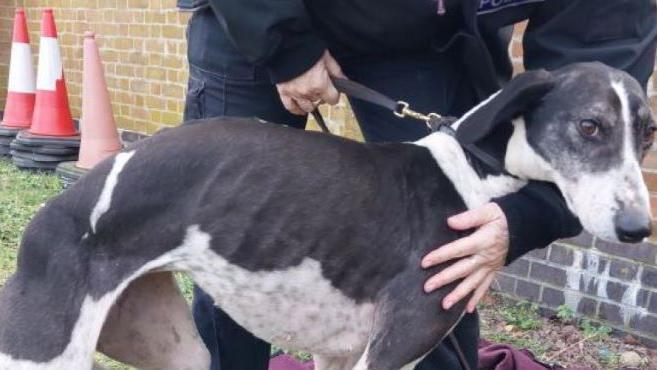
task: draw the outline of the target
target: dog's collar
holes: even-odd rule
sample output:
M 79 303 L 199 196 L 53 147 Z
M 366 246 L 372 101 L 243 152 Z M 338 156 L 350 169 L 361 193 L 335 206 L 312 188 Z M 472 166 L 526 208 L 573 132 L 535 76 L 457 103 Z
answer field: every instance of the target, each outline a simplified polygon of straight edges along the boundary
M 464 143 L 459 140 L 453 127 L 453 123 L 458 120 L 454 117 L 446 117 L 431 113 L 428 115 L 429 119 L 426 123 L 430 133 L 438 132 L 449 135 L 455 138 L 467 153 L 481 162 L 491 170 L 498 173 L 510 176 L 514 176 L 507 172 L 502 164 L 499 160 L 480 148 L 471 143 Z

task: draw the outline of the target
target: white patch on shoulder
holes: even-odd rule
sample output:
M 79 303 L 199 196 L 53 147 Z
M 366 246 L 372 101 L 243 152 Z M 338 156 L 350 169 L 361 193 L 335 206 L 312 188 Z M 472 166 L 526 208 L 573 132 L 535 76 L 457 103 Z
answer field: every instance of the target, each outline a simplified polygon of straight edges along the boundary
M 117 184 L 119 175 L 130 158 L 134 155 L 135 151 L 134 151 L 120 153 L 115 157 L 113 166 L 106 179 L 105 183 L 98 200 L 91 213 L 90 218 L 90 227 L 95 234 L 97 222 L 101 216 L 110 209 L 113 191 Z
M 451 181 L 469 209 L 480 206 L 490 201 L 490 199 L 508 194 L 517 191 L 525 185 L 526 181 L 517 179 L 507 175 L 488 176 L 482 179 L 470 165 L 461 146 L 454 137 L 440 132 L 436 132 L 412 144 L 427 147 L 444 173 Z

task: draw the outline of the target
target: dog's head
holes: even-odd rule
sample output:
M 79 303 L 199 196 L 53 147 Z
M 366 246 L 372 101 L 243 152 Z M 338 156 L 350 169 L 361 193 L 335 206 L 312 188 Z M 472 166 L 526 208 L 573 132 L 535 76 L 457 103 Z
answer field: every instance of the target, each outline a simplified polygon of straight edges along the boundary
M 487 135 L 497 124 L 512 121 L 514 128 L 506 150 L 505 167 L 511 173 L 521 178 L 548 181 L 556 184 L 564 196 L 571 211 L 578 216 L 584 228 L 596 236 L 612 241 L 639 242 L 651 234 L 651 216 L 648 192 L 642 178 L 640 163 L 653 141 L 655 126 L 645 94 L 637 81 L 627 74 L 599 63 L 579 63 L 550 72 L 541 70 L 524 73 L 513 79 L 503 90 L 475 109 L 462 120 L 457 134 L 461 140 L 475 142 Z

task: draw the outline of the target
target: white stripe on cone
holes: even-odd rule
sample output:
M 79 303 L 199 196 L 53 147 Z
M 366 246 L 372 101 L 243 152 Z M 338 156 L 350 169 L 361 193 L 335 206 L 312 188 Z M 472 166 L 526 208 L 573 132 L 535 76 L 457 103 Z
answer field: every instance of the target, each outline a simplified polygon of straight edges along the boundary
M 38 73 L 36 85 L 37 90 L 48 91 L 56 91 L 56 81 L 63 79 L 63 69 L 59 44 L 57 38 L 48 37 L 42 36 L 40 40 L 39 60 L 38 69 Z
M 35 79 L 31 53 L 30 45 L 25 43 L 20 43 L 14 42 L 11 49 L 10 70 L 8 85 L 8 92 L 25 93 L 35 93 Z

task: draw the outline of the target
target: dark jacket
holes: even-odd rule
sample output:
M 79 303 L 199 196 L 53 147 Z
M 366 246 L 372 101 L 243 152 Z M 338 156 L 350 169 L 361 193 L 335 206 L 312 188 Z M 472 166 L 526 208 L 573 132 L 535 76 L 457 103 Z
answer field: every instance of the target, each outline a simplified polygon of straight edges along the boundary
M 506 53 L 511 32 L 507 26 L 529 19 L 524 41 L 525 66 L 529 69 L 541 67 L 553 68 L 576 61 L 598 60 L 627 71 L 643 83 L 647 81 L 653 66 L 657 20 L 654 1 L 648 0 L 363 0 L 178 0 L 181 8 L 210 6 L 222 21 L 225 29 L 242 54 L 254 63 L 266 65 L 274 82 L 281 82 L 298 76 L 315 63 L 326 48 L 339 55 L 375 55 L 425 50 L 430 47 L 439 50 L 455 50 L 460 53 L 482 97 L 498 89 L 500 82 L 509 79 L 512 66 Z M 438 14 L 439 3 L 444 2 L 446 9 L 445 15 Z

